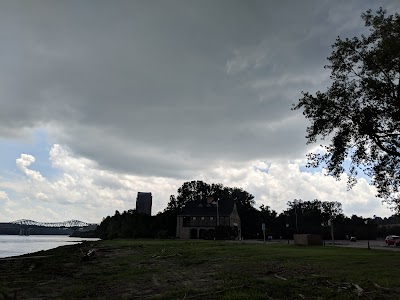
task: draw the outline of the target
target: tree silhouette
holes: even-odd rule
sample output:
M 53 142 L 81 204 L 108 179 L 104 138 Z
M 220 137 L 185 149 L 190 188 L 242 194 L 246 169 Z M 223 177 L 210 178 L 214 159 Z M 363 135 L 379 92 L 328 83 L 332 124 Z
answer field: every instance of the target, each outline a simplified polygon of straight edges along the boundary
M 378 191 L 377 195 L 400 210 L 400 82 L 400 14 L 388 15 L 386 11 L 381 8 L 374 15 L 370 9 L 361 16 L 369 30 L 369 35 L 362 35 L 358 37 L 342 39 L 339 36 L 333 46 L 333 51 L 326 66 L 331 72 L 332 85 L 324 92 L 319 91 L 314 95 L 303 91 L 303 96 L 295 106 L 294 110 L 302 109 L 305 116 L 311 121 L 311 125 L 307 128 L 307 135 L 308 143 L 314 143 L 319 139 L 330 138 L 330 144 L 326 146 L 324 154 L 312 153 L 308 155 L 308 165 L 314 167 L 325 164 L 329 174 L 340 180 L 341 173 L 347 172 L 349 178 L 348 183 L 350 189 L 357 181 L 357 171 L 362 170 L 373 179 L 371 184 L 375 185 Z M 349 157 L 352 163 L 347 171 L 344 166 L 344 162 Z

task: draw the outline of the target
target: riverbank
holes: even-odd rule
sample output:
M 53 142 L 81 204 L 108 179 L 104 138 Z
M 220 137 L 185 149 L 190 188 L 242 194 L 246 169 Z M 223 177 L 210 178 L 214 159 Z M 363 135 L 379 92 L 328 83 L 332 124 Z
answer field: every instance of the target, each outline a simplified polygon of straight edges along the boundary
M 398 299 L 400 283 L 397 266 L 400 262 L 397 252 L 336 247 L 300 247 L 278 243 L 265 244 L 229 243 L 221 241 L 210 241 L 116 240 L 111 241 L 86 242 L 79 245 L 70 245 L 0 261 L 0 294 L 18 299 L 33 298 L 37 299 L 58 298 L 64 299 L 85 298 L 120 299 L 319 299 L 354 299 L 359 297 L 367 299 Z

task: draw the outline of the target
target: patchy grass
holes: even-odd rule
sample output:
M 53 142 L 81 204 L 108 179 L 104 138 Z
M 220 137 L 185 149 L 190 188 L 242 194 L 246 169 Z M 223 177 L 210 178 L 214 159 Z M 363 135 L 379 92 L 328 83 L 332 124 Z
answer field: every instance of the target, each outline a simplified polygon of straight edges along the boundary
M 37 299 L 58 298 L 64 299 L 83 298 L 118 299 L 360 299 L 398 299 L 400 291 L 400 279 L 398 275 L 400 260 L 400 252 L 336 247 L 301 247 L 283 244 L 244 244 L 236 242 L 210 241 L 115 240 L 85 243 L 80 245 L 72 245 L 11 259 L 0 260 L 0 299 L 15 299 L 33 298 Z M 94 258 L 82 262 L 82 254 L 91 249 L 96 249 Z

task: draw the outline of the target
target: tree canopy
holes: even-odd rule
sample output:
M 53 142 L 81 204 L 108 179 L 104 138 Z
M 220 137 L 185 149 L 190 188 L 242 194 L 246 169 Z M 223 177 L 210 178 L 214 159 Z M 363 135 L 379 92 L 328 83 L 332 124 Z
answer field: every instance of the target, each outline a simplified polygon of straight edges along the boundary
M 315 199 L 312 201 L 304 201 L 300 199 L 294 199 L 294 201 L 288 201 L 287 204 L 288 208 L 282 213 L 286 216 L 286 221 L 297 233 L 313 233 L 320 234 L 322 229 L 321 224 L 325 223 L 329 220 L 340 219 L 344 218 L 342 211 L 342 204 L 335 201 L 330 202 L 328 201 L 322 201 Z
M 191 181 L 185 182 L 178 189 L 178 196 L 171 195 L 169 203 L 167 205 L 166 211 L 172 210 L 176 210 L 180 211 L 184 208 L 187 202 L 200 200 L 204 200 L 209 196 L 213 196 L 216 198 L 220 198 L 231 199 L 235 200 L 239 210 L 243 208 L 246 209 L 251 209 L 255 202 L 254 200 L 254 196 L 250 194 L 244 190 L 236 187 L 232 188 L 228 187 L 224 187 L 223 185 L 218 183 L 208 184 L 202 181 L 198 180 Z
M 357 171 L 362 170 L 372 179 L 371 184 L 377 187 L 377 195 L 400 211 L 400 57 L 400 17 L 398 13 L 389 16 L 386 11 L 381 8 L 375 13 L 369 10 L 361 16 L 369 30 L 369 34 L 358 37 L 341 39 L 339 36 L 333 46 L 333 51 L 328 59 L 330 63 L 324 67 L 331 71 L 332 85 L 324 92 L 319 91 L 314 94 L 303 92 L 303 96 L 295 106 L 294 110 L 302 109 L 305 116 L 312 123 L 307 129 L 307 143 L 314 143 L 320 139 L 330 139 L 329 145 L 325 146 L 325 153 L 312 153 L 308 155 L 308 166 L 315 167 L 321 165 L 326 167 L 328 174 L 340 179 L 341 174 L 347 173 L 349 188 L 353 187 L 357 180 Z M 344 164 L 348 157 L 351 161 L 350 167 L 346 168 Z

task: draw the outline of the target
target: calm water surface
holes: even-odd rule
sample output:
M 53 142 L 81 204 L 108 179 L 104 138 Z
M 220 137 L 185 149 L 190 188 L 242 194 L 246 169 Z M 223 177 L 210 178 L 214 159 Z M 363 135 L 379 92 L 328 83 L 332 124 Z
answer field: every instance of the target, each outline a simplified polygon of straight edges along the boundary
M 5 257 L 16 256 L 24 254 L 36 252 L 42 250 L 46 250 L 64 245 L 68 245 L 80 243 L 86 240 L 90 240 L 94 241 L 99 239 L 95 238 L 77 238 L 66 236 L 38 235 L 22 236 L 16 235 L 0 235 L 0 258 Z

